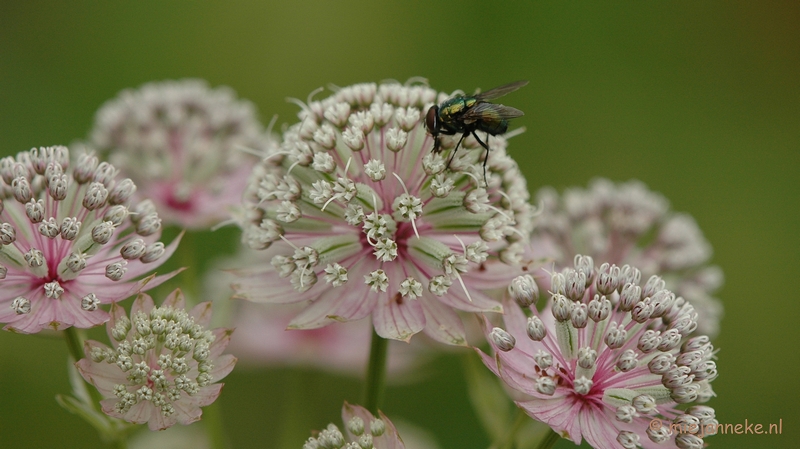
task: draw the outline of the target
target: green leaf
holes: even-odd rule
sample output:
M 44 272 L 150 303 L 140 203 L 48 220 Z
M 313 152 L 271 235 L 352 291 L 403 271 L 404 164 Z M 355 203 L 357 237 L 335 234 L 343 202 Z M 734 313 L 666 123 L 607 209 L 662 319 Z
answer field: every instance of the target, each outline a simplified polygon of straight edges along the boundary
M 102 435 L 112 432 L 112 427 L 105 415 L 97 411 L 90 405 L 68 395 L 58 394 L 55 399 L 63 408 L 70 412 L 79 416 L 94 428 Z
M 506 439 L 511 427 L 511 421 L 512 402 L 508 395 L 501 386 L 498 379 L 485 367 L 476 354 L 468 354 L 464 359 L 465 373 L 469 397 L 473 408 L 482 426 L 493 441 L 502 441 Z
M 106 415 L 99 408 L 93 399 L 86 383 L 75 366 L 73 361 L 69 360 L 68 365 L 69 380 L 73 390 L 73 396 L 58 394 L 55 398 L 59 405 L 71 413 L 76 414 L 95 429 L 104 442 L 115 442 L 124 441 L 128 432 L 135 427 L 123 421 Z

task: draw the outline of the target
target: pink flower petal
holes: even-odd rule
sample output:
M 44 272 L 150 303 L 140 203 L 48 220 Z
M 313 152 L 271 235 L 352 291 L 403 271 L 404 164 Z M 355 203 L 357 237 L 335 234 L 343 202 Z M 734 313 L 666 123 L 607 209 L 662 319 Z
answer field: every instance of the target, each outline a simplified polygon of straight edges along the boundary
M 425 326 L 425 314 L 419 301 L 405 299 L 398 295 L 391 297 L 388 294 L 384 293 L 379 295 L 377 304 L 372 315 L 376 333 L 380 336 L 384 338 L 407 341 L 416 333 L 422 330 Z
M 200 389 L 194 396 L 190 397 L 197 407 L 201 407 L 208 406 L 216 400 L 220 394 L 224 385 L 225 384 L 220 383 L 216 383 Z
M 579 413 L 578 419 L 583 438 L 594 448 L 603 449 L 614 449 L 620 447 L 616 439 L 619 433 L 614 424 L 606 414 L 601 410 L 586 410 L 589 406 L 585 405 L 584 410 Z M 666 445 L 656 445 L 656 447 L 662 448 Z M 649 438 L 643 438 L 649 442 Z
M 511 388 L 516 389 L 528 395 L 539 398 L 548 399 L 552 397 L 540 393 L 536 390 L 534 380 L 526 374 L 536 366 L 535 362 L 530 356 L 525 356 L 526 361 L 518 361 L 511 358 L 504 358 L 502 353 L 498 353 L 496 358 L 499 375 Z M 556 397 L 560 396 L 558 389 L 554 395 Z M 517 354 L 518 357 L 524 357 L 520 354 Z
M 211 331 L 215 338 L 214 342 L 210 346 L 210 357 L 215 358 L 222 354 L 222 353 L 227 347 L 231 340 L 234 329 L 216 328 Z
M 170 307 L 176 309 L 185 309 L 185 297 L 180 289 L 176 289 L 169 293 L 162 303 L 162 307 Z
M 505 289 L 514 278 L 525 273 L 520 267 L 514 267 L 501 262 L 495 259 L 485 261 L 480 270 L 471 270 L 465 274 L 465 282 L 467 282 L 476 289 L 485 290 L 491 290 L 501 288 Z
M 469 291 L 469 298 L 459 283 L 454 281 L 447 294 L 436 298 L 441 302 L 453 308 L 467 312 L 487 312 L 502 313 L 503 309 L 502 305 L 477 289 L 473 288 L 471 284 L 467 284 Z
M 580 444 L 582 436 L 580 430 L 580 425 L 575 407 L 573 402 L 564 398 L 555 398 L 551 399 L 540 399 L 529 401 L 516 402 L 521 407 L 531 416 L 540 421 L 545 422 L 555 431 L 564 435 L 576 444 Z
M 376 294 L 366 289 L 356 290 L 353 295 L 348 295 L 348 290 L 344 287 L 331 288 L 323 294 L 308 307 L 295 317 L 288 325 L 288 329 L 311 329 L 323 327 L 336 321 L 351 321 L 361 319 L 369 315 L 373 311 Z
M 363 407 L 345 402 L 342 411 L 342 420 L 345 425 L 344 432 L 348 441 L 358 441 L 358 436 L 351 433 L 347 425 L 353 417 L 358 417 L 363 421 L 367 433 L 369 433 L 370 423 L 376 420 L 376 417 Z M 385 425 L 385 432 L 379 437 L 373 436 L 373 441 L 374 447 L 384 449 L 406 449 L 398 434 L 395 426 L 383 413 L 379 411 L 379 417 Z
M 187 425 L 200 420 L 202 415 L 202 411 L 198 405 L 196 397 L 191 397 L 191 400 L 187 401 L 182 400 L 174 402 L 173 405 L 176 413 L 169 418 L 173 418 L 182 425 Z M 219 391 L 222 385 L 217 384 L 218 388 L 216 393 L 209 403 L 218 397 Z
M 74 326 L 80 328 L 90 328 L 106 322 L 109 318 L 109 314 L 99 308 L 93 311 L 85 311 L 81 306 L 81 298 L 76 296 L 71 292 L 65 292 L 59 300 L 55 302 L 56 311 L 56 315 L 62 318 L 62 321 L 69 326 Z
M 349 429 L 347 425 L 351 420 L 352 418 L 357 417 L 363 420 L 366 429 L 369 429 L 369 423 L 375 419 L 373 415 L 365 408 L 361 406 L 349 403 L 345 401 L 342 410 L 341 415 L 342 421 L 345 425 L 344 430 L 349 441 L 357 440 L 358 436 L 353 434 Z
M 425 334 L 440 342 L 453 345 L 467 345 L 466 334 L 462 320 L 455 311 L 445 305 L 431 294 L 423 291 L 423 295 L 417 299 L 422 306 L 425 314 Z
M 237 361 L 236 357 L 230 354 L 226 354 L 221 356 L 220 356 L 215 360 L 215 364 L 213 369 L 209 372 L 215 381 L 221 380 L 227 376 L 233 369 Z
M 88 357 L 77 361 L 75 365 L 82 377 L 88 382 L 96 387 L 100 393 L 107 397 L 114 395 L 114 386 L 118 384 L 126 381 L 125 377 L 115 365 L 104 363 L 92 363 Z M 92 341 L 87 341 L 85 345 L 85 351 L 88 353 L 90 347 L 106 347 L 100 343 Z
M 77 296 L 82 297 L 90 293 L 94 293 L 102 304 L 107 304 L 117 302 L 130 297 L 142 291 L 145 285 L 154 279 L 156 275 L 152 275 L 138 281 L 117 283 L 108 279 L 103 274 L 102 278 L 87 275 L 80 284 L 70 285 L 70 290 Z
M 188 314 L 195 319 L 195 323 L 200 325 L 204 327 L 208 327 L 211 321 L 212 313 L 212 302 L 208 301 L 197 304 Z
M 154 302 L 151 296 L 143 293 L 140 293 L 134 301 L 131 307 L 131 311 L 130 316 L 132 317 L 140 312 L 148 316 L 150 312 L 155 306 Z
M 498 367 L 498 363 L 496 359 L 486 354 L 478 348 L 472 348 L 477 352 L 485 366 L 497 376 L 500 377 L 500 373 Z
M 280 277 L 272 266 L 242 270 L 231 270 L 237 277 L 237 282 L 230 284 L 235 293 L 234 298 L 243 299 L 255 302 L 264 302 L 282 304 L 300 302 L 315 298 L 322 292 L 326 290 L 328 286 L 319 282 L 305 292 L 299 293 L 294 288 L 286 279 Z
M 56 318 L 60 318 L 56 312 L 56 304 L 52 301 L 44 301 L 40 294 L 39 297 L 34 296 L 27 299 L 31 300 L 31 310 L 28 314 L 18 315 L 17 319 L 5 327 L 5 329 L 13 332 L 28 333 L 34 333 L 39 331 L 43 328 L 51 325 L 51 323 L 54 325 L 53 330 L 59 330 L 68 326 L 63 326 Z

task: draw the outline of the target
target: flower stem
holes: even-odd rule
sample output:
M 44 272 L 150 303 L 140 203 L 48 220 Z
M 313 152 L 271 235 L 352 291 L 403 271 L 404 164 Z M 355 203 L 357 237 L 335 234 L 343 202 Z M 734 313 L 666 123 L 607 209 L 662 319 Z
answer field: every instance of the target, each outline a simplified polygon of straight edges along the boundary
M 370 353 L 367 370 L 364 406 L 372 413 L 376 416 L 379 409 L 382 403 L 385 386 L 388 340 L 380 337 L 373 328 Z
M 551 429 L 549 429 L 547 436 L 541 441 L 537 449 L 549 449 L 553 447 L 557 441 L 561 438 L 560 435 L 555 432 Z
M 516 446 L 517 435 L 525 422 L 528 418 L 526 414 L 521 409 L 517 408 L 516 416 L 514 421 L 506 436 L 505 441 L 493 447 L 498 447 L 502 449 L 514 449 Z
M 127 449 L 127 434 L 133 428 L 114 418 L 106 417 L 106 421 L 100 422 L 93 419 L 86 419 L 84 414 L 84 419 L 97 430 L 102 441 L 112 447 L 119 449 Z M 82 330 L 70 327 L 62 331 L 69 351 L 69 360 L 73 364 L 84 357 L 83 344 L 85 340 Z M 103 399 L 99 391 L 92 385 L 86 382 L 85 389 L 73 384 L 73 392 L 74 398 L 95 412 L 88 413 L 100 413 L 100 403 Z M 71 372 L 69 376 L 78 376 L 77 372 Z M 76 370 L 73 365 L 72 371 Z M 66 408 L 74 413 L 70 408 Z
M 67 344 L 70 355 L 74 361 L 78 361 L 84 357 L 83 344 L 83 338 L 79 334 L 75 327 L 69 327 L 64 330 L 64 334 L 65 340 Z
M 82 331 L 73 327 L 69 327 L 63 331 L 69 352 L 73 364 L 85 357 L 83 347 L 85 338 Z M 100 403 L 103 399 L 99 392 L 92 384 L 87 389 L 92 401 L 89 405 L 97 411 Z

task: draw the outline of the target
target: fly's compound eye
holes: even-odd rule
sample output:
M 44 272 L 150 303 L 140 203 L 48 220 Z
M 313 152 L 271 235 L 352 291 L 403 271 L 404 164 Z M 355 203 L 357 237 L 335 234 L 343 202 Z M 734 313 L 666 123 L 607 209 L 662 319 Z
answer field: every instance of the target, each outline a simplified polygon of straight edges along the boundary
M 425 121 L 428 132 L 433 136 L 437 136 L 439 131 L 438 126 L 438 107 L 439 106 L 435 105 L 430 107 L 426 115 L 426 119 Z

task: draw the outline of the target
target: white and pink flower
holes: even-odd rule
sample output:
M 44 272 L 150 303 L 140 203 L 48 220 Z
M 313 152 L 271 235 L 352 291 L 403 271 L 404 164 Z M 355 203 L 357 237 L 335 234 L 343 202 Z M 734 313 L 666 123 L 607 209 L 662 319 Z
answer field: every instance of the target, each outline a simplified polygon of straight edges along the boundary
M 155 203 L 166 224 L 196 229 L 207 228 L 229 218 L 231 206 L 239 203 L 250 171 L 257 158 L 248 152 L 263 152 L 274 143 L 257 119 L 255 109 L 251 103 L 237 99 L 233 91 L 225 86 L 212 89 L 202 80 L 186 80 L 149 83 L 135 90 L 124 90 L 118 97 L 107 102 L 97 113 L 91 137 L 91 143 L 140 186 L 140 193 Z
M 641 286 L 641 272 L 634 267 L 603 264 L 596 270 L 590 257 L 577 256 L 574 266 L 552 275 L 550 300 L 540 312 L 533 306 L 524 308 L 512 301 L 507 303 L 503 327 L 492 327 L 487 320 L 486 334 L 493 350 L 492 356 L 480 352 L 485 364 L 520 396 L 516 404 L 532 417 L 549 425 L 555 432 L 579 445 L 584 438 L 595 449 L 667 448 L 698 449 L 703 448 L 702 429 L 715 428 L 714 409 L 703 405 L 685 406 L 693 402 L 706 402 L 713 394 L 709 383 L 717 377 L 713 347 L 706 336 L 690 336 L 697 326 L 695 313 L 689 303 L 665 289 L 663 280 L 655 275 Z M 513 288 L 511 297 L 526 305 L 527 300 L 520 301 Z M 655 420 L 662 425 L 650 425 Z
M 95 386 L 105 399 L 101 401 L 102 411 L 111 416 L 138 424 L 147 423 L 151 430 L 163 430 L 178 423 L 186 425 L 199 420 L 202 414 L 201 407 L 211 404 L 219 395 L 223 384 L 217 382 L 230 373 L 236 361 L 234 355 L 222 354 L 231 339 L 232 329 L 206 329 L 211 319 L 211 303 L 206 302 L 196 305 L 188 314 L 184 309 L 184 296 L 177 289 L 166 298 L 162 306 L 156 308 L 151 297 L 141 293 L 132 305 L 130 319 L 119 305 L 113 304 L 107 330 L 112 347 L 90 340 L 85 343 L 85 357 L 75 364 L 85 380 Z
M 43 329 L 62 330 L 71 326 L 86 328 L 106 322 L 110 316 L 98 305 L 113 303 L 160 284 L 178 272 L 135 280 L 151 272 L 172 255 L 180 239 L 166 247 L 159 241 L 161 221 L 152 204 L 145 201 L 132 206 L 131 198 L 137 187 L 130 179 L 119 179 L 116 168 L 90 154 L 82 154 L 72 164 L 66 146 L 37 148 L 0 160 L 0 323 L 6 323 L 5 330 L 24 333 L 35 333 Z
M 339 89 L 332 97 L 302 105 L 301 122 L 286 129 L 279 151 L 266 155 L 265 160 L 255 168 L 244 200 L 243 239 L 251 248 L 264 251 L 271 263 L 242 270 L 235 288 L 238 297 L 258 302 L 303 303 L 308 305 L 290 324 L 291 329 L 314 329 L 339 321 L 356 320 L 371 316 L 375 330 L 381 337 L 406 341 L 421 331 L 446 344 L 466 344 L 464 325 L 456 312 L 502 312 L 502 305 L 487 293 L 503 286 L 521 272 L 521 259 L 531 228 L 531 209 L 525 181 L 514 161 L 505 154 L 506 140 L 501 137 L 490 137 L 485 184 L 483 164 L 486 153 L 473 138 L 465 139 L 463 148 L 451 160 L 455 139 L 443 138 L 444 152 L 432 154 L 433 140 L 424 127 L 424 110 L 447 97 L 425 86 L 387 83 L 356 85 Z
M 656 273 L 664 279 L 667 288 L 691 302 L 698 314 L 698 332 L 713 338 L 719 333 L 719 325 L 723 312 L 722 302 L 713 296 L 723 283 L 721 268 L 708 264 L 712 254 L 711 247 L 691 215 L 671 211 L 668 200 L 658 193 L 651 191 L 641 182 L 614 183 L 606 179 L 596 179 L 586 188 L 570 188 L 560 194 L 550 187 L 540 189 L 536 196 L 543 209 L 535 218 L 535 227 L 531 237 L 531 252 L 546 268 L 554 264 L 558 269 L 569 266 L 577 253 L 618 265 L 629 264 L 640 268 L 645 278 Z M 544 284 L 548 281 L 547 276 L 541 276 Z

